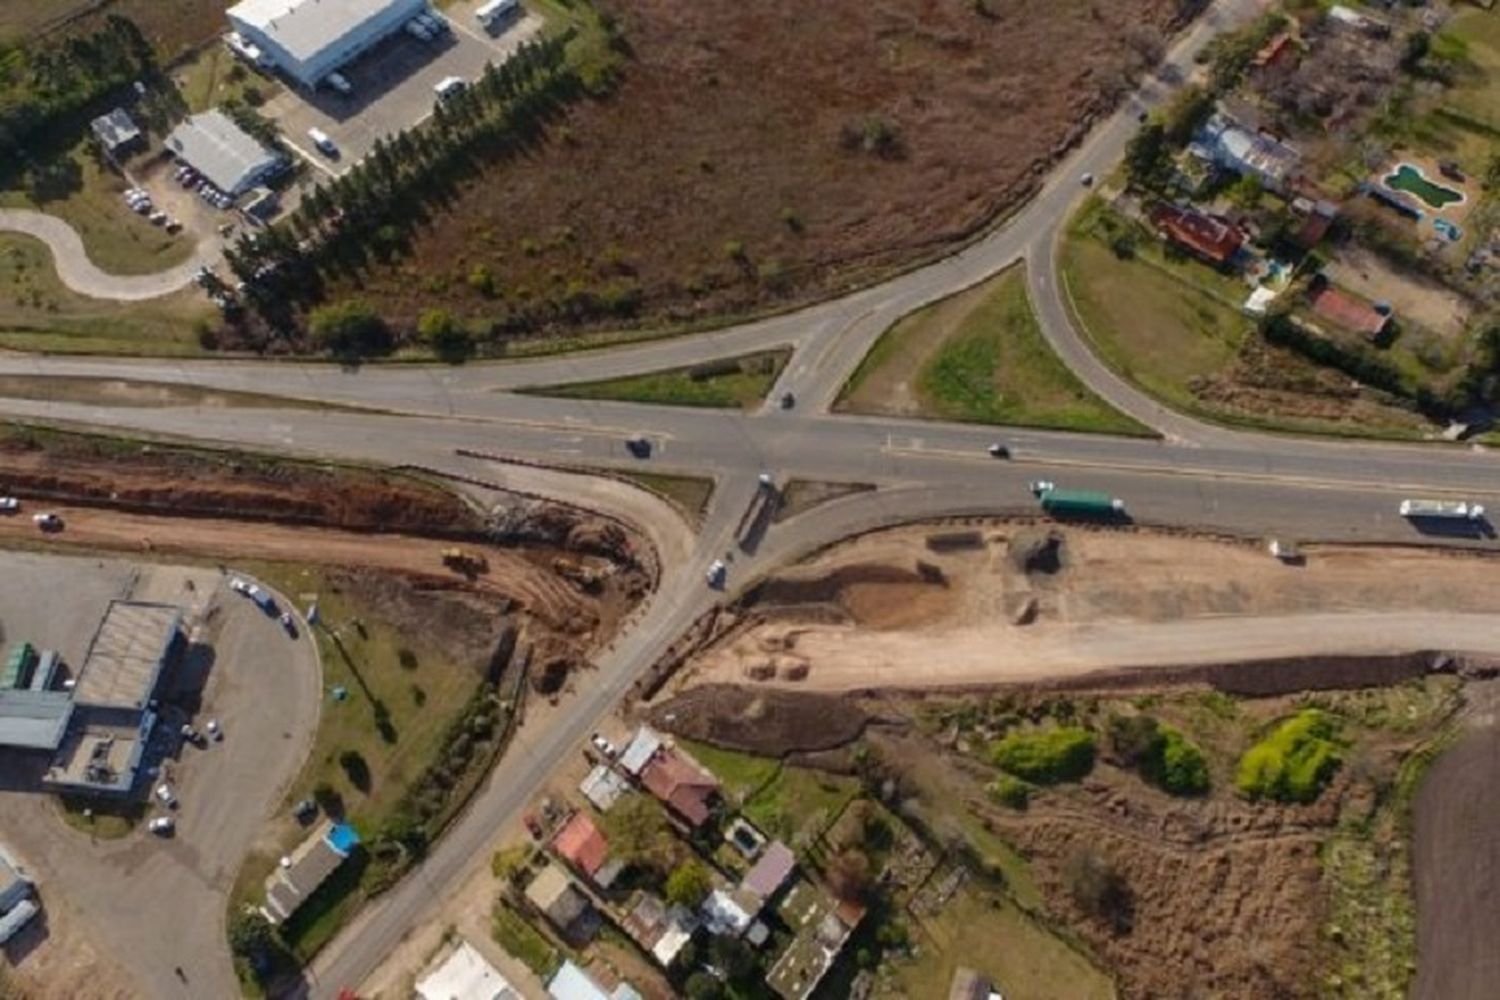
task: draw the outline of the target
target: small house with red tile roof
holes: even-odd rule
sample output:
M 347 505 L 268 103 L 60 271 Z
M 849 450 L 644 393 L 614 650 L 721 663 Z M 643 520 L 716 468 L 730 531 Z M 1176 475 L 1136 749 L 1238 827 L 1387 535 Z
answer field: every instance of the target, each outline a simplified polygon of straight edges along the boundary
M 711 816 L 713 801 L 720 791 L 718 782 L 674 748 L 661 748 L 640 773 L 641 784 L 682 819 L 694 827 L 702 826 Z
M 597 882 L 601 871 L 605 869 L 609 853 L 608 844 L 603 834 L 585 812 L 578 811 L 558 830 L 551 843 L 553 851 L 581 874 Z
M 1393 318 L 1388 311 L 1381 311 L 1352 295 L 1325 283 L 1315 289 L 1310 296 L 1311 308 L 1316 315 L 1348 331 L 1360 334 L 1374 341 L 1386 332 Z
M 1246 237 L 1243 231 L 1223 217 L 1203 213 L 1169 204 L 1160 204 L 1153 207 L 1148 214 L 1149 221 L 1167 241 L 1184 249 L 1206 262 L 1221 268 L 1231 262 L 1244 244 Z

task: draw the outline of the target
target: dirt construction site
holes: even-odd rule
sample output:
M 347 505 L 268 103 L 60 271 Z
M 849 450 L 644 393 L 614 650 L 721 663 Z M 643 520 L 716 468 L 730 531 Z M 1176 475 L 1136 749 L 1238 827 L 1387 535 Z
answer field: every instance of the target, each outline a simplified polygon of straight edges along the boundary
M 0 480 L 4 493 L 21 497 L 21 511 L 0 517 L 0 549 L 34 550 L 10 555 L 13 561 L 82 554 L 89 565 L 116 552 L 143 563 L 171 562 L 226 587 L 222 573 L 252 564 L 299 580 L 315 569 L 328 597 L 371 609 L 372 640 L 410 642 L 423 656 L 404 650 L 401 671 L 420 671 L 429 713 L 461 703 L 478 668 L 494 651 L 496 621 L 512 622 L 529 654 L 531 686 L 543 695 L 555 694 L 580 670 L 654 585 L 657 569 L 652 548 L 619 522 L 561 504 L 410 473 L 282 460 L 153 443 L 112 441 L 69 432 L 0 428 Z M 91 895 L 63 892 L 61 878 L 49 877 L 45 943 L 12 956 L 14 968 L 0 967 L 0 997 L 13 985 L 27 996 L 110 997 L 136 995 L 113 965 L 141 960 L 97 932 L 115 905 L 144 905 L 101 881 Z M 92 848 L 81 836 L 65 844 L 103 867 L 145 851 L 155 842 L 139 829 L 113 845 Z M 281 852 L 280 835 L 301 835 L 280 811 L 264 831 L 240 829 L 255 853 Z M 212 889 L 226 892 L 244 851 L 212 859 Z M 416 695 L 415 674 L 376 675 L 365 662 L 369 682 Z M 33 802 L 37 828 L 56 822 L 48 802 Z M 46 511 L 61 517 L 59 530 L 41 531 L 32 516 Z M 361 621 L 342 644 L 361 654 L 366 625 Z M 395 776 L 385 792 L 377 785 L 369 809 L 400 792 Z M 409 753 L 431 735 L 412 731 L 398 744 Z M 275 621 L 251 615 L 282 642 L 289 641 Z M 50 876 L 52 872 L 36 841 L 28 852 Z M 283 596 L 302 608 L 310 595 L 289 591 Z M 341 731 L 349 739 L 361 723 L 346 720 Z
M 822 691 L 983 686 L 1085 677 L 1100 672 L 1323 655 L 1401 653 L 1423 649 L 1490 652 L 1500 594 L 1491 558 L 1431 550 L 1312 546 L 1292 565 L 1270 557 L 1266 543 L 1078 527 L 1061 528 L 997 522 L 973 525 L 915 526 L 879 532 L 839 545 L 756 585 L 721 619 L 715 635 L 675 678 L 675 689 L 714 683 L 741 683 Z
M 1265 543 L 1142 531 L 989 521 L 893 528 L 841 543 L 763 581 L 703 629 L 700 646 L 645 710 L 652 722 L 681 736 L 845 773 L 878 767 L 886 789 L 942 843 L 958 843 L 1000 867 L 1011 897 L 1085 947 L 1123 996 L 1406 997 L 1480 996 L 1485 939 L 1467 930 L 1490 923 L 1500 853 L 1475 832 L 1492 828 L 1494 797 L 1483 792 L 1495 744 L 1495 582 L 1491 558 L 1410 548 L 1306 547 L 1297 564 L 1273 559 Z M 1172 725 L 1203 749 L 1212 779 L 1208 794 L 1178 798 L 1149 785 L 1106 748 L 1086 778 L 1041 788 L 1018 810 L 995 800 L 990 745 L 1010 725 L 1080 725 L 1101 733 L 1113 717 L 1147 713 Z M 1345 765 L 1314 803 L 1287 805 L 1249 799 L 1236 790 L 1236 762 L 1270 725 L 1311 704 L 1342 719 Z M 1122 910 L 1104 921 L 1078 902 L 1077 872 L 1084 863 L 1114 872 L 1124 887 Z M 1407 764 L 1462 731 L 1461 750 L 1441 759 L 1414 799 Z

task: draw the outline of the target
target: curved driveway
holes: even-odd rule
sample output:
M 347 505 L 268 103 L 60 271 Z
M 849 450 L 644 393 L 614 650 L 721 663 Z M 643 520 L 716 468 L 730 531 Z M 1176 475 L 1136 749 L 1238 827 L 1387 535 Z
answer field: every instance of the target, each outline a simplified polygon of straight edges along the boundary
M 456 448 L 588 466 L 637 467 L 623 447 L 624 437 L 643 432 L 655 442 L 650 470 L 713 476 L 719 487 L 690 552 L 680 528 L 652 533 L 678 540 L 663 553 L 663 582 L 635 625 L 598 656 L 596 681 L 563 708 L 530 748 L 505 763 L 416 873 L 372 903 L 313 963 L 304 992 L 322 997 L 359 983 L 415 923 L 428 920 L 447 893 L 482 866 L 492 833 L 521 808 L 560 759 L 618 702 L 635 678 L 717 599 L 699 575 L 710 559 L 729 555 L 731 590 L 789 558 L 857 531 L 900 520 L 945 515 L 1035 511 L 1027 480 L 1042 476 L 1113 491 L 1141 522 L 1346 541 L 1415 542 L 1491 546 L 1484 535 L 1422 536 L 1394 512 L 1402 494 L 1500 495 L 1500 463 L 1479 450 L 1279 437 L 1210 427 L 1168 409 L 1132 388 L 1092 356 L 1071 324 L 1053 263 L 1060 234 L 1078 197 L 1080 173 L 1103 174 L 1119 159 L 1139 107 L 1165 99 L 1165 88 L 1152 84 L 1127 108 L 1099 126 L 1032 202 L 1007 225 L 951 257 L 842 299 L 715 333 L 561 358 L 493 365 L 384 367 L 355 370 L 301 363 L 127 361 L 2 357 L 0 373 L 134 378 L 281 395 L 369 409 L 116 408 L 0 398 L 1 413 L 222 442 L 255 449 L 433 467 L 543 492 L 574 494 L 569 477 L 546 476 L 456 455 Z M 828 415 L 839 389 L 878 335 L 902 314 L 973 284 L 1020 260 L 1027 261 L 1030 292 L 1043 328 L 1060 355 L 1098 394 L 1163 434 L 1158 441 L 1006 429 L 1015 461 L 998 463 L 984 454 L 994 428 Z M 531 397 L 508 392 L 522 386 L 618 376 L 780 345 L 796 349 L 772 397 L 793 391 L 799 404 L 788 412 L 770 403 L 754 414 Z M 754 494 L 760 470 L 791 478 L 870 482 L 879 489 L 832 502 L 771 528 L 753 555 L 736 549 L 733 529 Z M 1213 34 L 1257 14 L 1261 0 L 1219 0 L 1173 49 L 1172 62 L 1182 68 Z M 661 516 L 646 508 L 626 509 L 618 493 L 595 490 L 589 501 L 636 520 Z
M 212 259 L 209 240 L 199 244 L 192 258 L 170 270 L 144 275 L 116 275 L 101 270 L 89 258 L 82 239 L 73 227 L 58 217 L 26 209 L 0 209 L 0 232 L 9 231 L 31 236 L 45 243 L 52 254 L 58 275 L 63 284 L 76 293 L 95 298 L 119 301 L 142 301 L 164 296 L 189 285 L 196 270 Z

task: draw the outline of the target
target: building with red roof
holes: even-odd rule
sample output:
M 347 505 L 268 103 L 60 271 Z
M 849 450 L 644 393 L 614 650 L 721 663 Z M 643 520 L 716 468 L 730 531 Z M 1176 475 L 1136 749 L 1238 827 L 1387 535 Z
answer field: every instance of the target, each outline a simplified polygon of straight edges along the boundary
M 1310 295 L 1310 301 L 1313 313 L 1345 329 L 1362 335 L 1373 341 L 1385 333 L 1392 319 L 1388 311 L 1384 312 L 1351 295 L 1328 284 L 1324 284 Z
M 640 777 L 642 785 L 680 817 L 694 827 L 702 826 L 712 813 L 712 801 L 718 794 L 718 782 L 673 748 L 662 748 L 642 771 Z
M 573 868 L 590 879 L 595 879 L 608 860 L 608 844 L 602 833 L 586 813 L 578 811 L 559 830 L 552 840 L 552 849 Z
M 1239 251 L 1246 239 L 1244 232 L 1224 218 L 1168 204 L 1159 204 L 1151 209 L 1148 218 L 1163 238 L 1215 266 L 1221 267 L 1229 263 Z

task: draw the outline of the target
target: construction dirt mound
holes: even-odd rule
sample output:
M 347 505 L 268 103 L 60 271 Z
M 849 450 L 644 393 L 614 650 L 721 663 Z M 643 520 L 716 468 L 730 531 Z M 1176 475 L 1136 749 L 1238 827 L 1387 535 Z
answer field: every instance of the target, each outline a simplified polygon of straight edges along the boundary
M 759 690 L 727 685 L 711 685 L 696 688 L 653 707 L 650 713 L 651 724 L 676 735 L 745 752 L 780 757 L 789 753 L 827 751 L 859 739 L 869 719 L 850 698 Z
M 208 516 L 312 524 L 349 530 L 464 535 L 482 530 L 483 516 L 454 493 L 416 477 L 353 466 L 326 465 L 202 449 L 158 445 L 31 428 L 10 428 L 0 431 L 0 473 L 10 493 L 53 500 L 104 504 L 121 509 L 166 513 L 176 516 Z
M 871 628 L 899 628 L 933 621 L 948 612 L 954 596 L 941 573 L 919 563 L 910 568 L 885 564 L 864 563 L 838 567 L 816 575 L 793 575 L 773 576 L 748 594 L 743 603 L 746 608 L 763 614 L 824 608 L 835 608 L 851 623 Z

